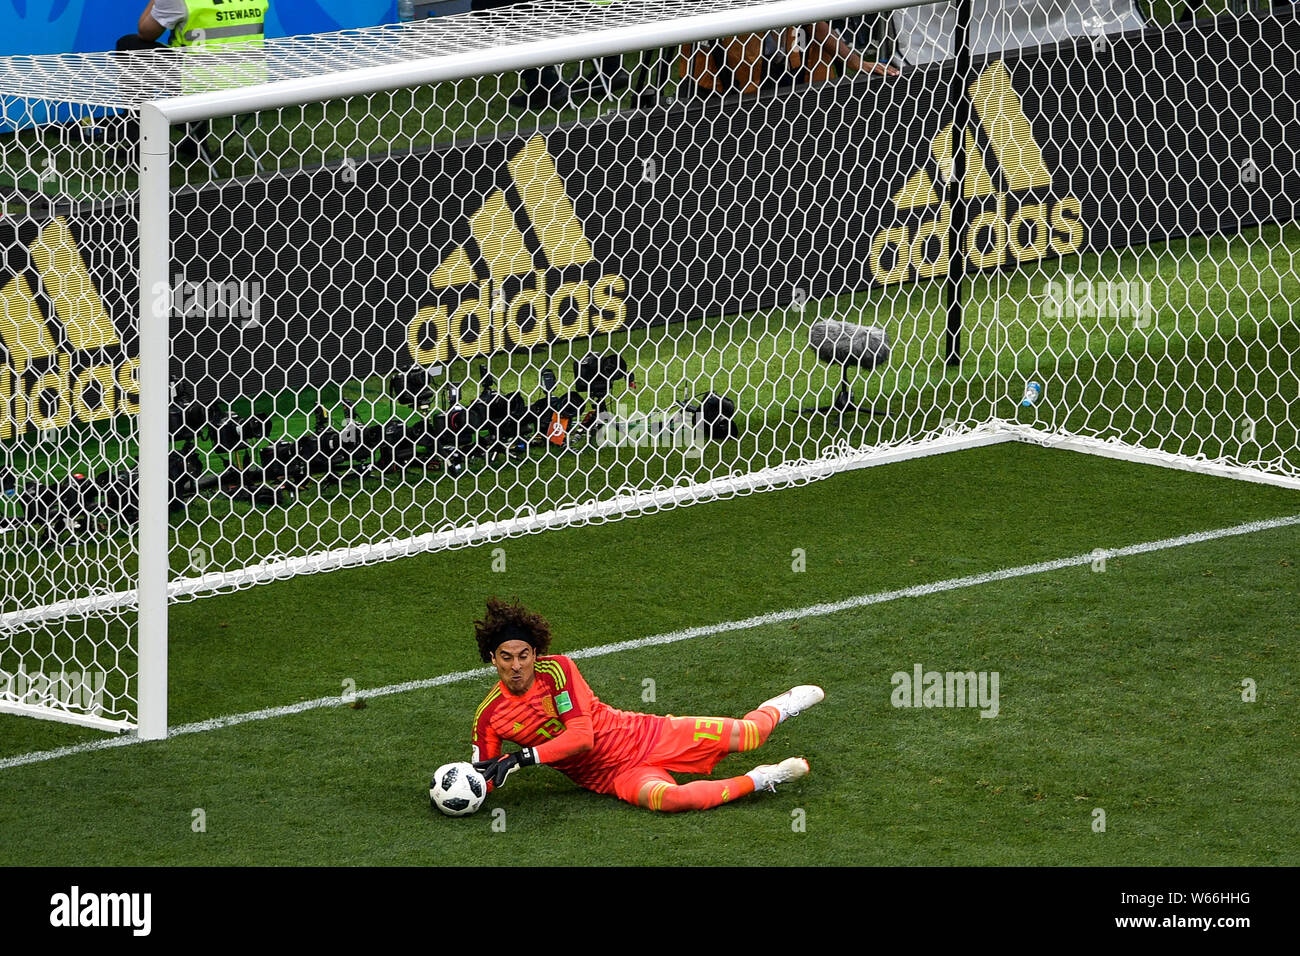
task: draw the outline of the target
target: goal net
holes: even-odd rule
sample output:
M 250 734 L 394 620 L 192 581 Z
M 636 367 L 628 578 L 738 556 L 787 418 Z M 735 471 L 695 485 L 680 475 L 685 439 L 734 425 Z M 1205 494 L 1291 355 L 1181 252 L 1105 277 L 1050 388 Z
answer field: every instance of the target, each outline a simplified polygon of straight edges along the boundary
M 165 727 L 166 605 L 289 577 L 807 482 L 851 468 L 1015 439 L 1299 487 L 1296 221 L 1300 26 L 1291 10 L 1174 23 L 1153 13 L 1133 30 L 1129 5 L 1108 2 L 1067 38 L 1019 47 L 1011 34 L 982 53 L 911 62 L 895 48 L 887 0 L 623 0 L 610 4 L 549 0 L 412 23 L 229 48 L 1 59 L 0 482 L 0 710 L 159 735 Z

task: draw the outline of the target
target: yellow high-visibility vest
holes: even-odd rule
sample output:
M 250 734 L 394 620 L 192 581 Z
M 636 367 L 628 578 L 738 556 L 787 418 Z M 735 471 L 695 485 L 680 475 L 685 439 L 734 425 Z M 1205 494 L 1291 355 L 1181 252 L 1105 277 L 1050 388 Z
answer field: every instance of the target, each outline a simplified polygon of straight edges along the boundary
M 264 39 L 265 19 L 270 0 L 187 0 L 188 16 L 173 28 L 170 43 L 174 48 L 205 48 L 236 45 L 261 45 Z

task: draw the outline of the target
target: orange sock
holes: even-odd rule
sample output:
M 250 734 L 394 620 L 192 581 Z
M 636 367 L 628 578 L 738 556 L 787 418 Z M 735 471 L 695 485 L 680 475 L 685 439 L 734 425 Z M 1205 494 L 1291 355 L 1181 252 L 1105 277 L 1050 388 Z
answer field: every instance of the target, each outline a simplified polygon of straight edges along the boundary
M 754 792 L 754 782 L 747 774 L 738 777 L 722 780 L 701 780 L 677 786 L 665 784 L 652 790 L 650 797 L 650 809 L 666 812 L 709 809 Z
M 779 721 L 779 715 L 774 708 L 766 707 L 749 713 L 743 718 L 735 723 L 732 739 L 732 752 L 742 752 L 756 749 L 764 743 Z

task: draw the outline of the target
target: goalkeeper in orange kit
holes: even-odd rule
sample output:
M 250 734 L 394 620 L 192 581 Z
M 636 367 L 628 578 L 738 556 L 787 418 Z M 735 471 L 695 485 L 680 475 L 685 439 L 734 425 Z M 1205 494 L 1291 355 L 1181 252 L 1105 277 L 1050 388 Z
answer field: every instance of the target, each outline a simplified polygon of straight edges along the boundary
M 670 773 L 709 773 L 726 754 L 760 747 L 777 724 L 825 698 L 821 687 L 799 686 L 764 703 L 743 718 L 659 716 L 618 710 L 598 700 L 571 659 L 562 655 L 548 656 L 552 633 L 546 619 L 520 605 L 489 598 L 485 620 L 475 622 L 478 648 L 483 661 L 494 664 L 500 679 L 475 712 L 472 761 L 491 787 L 500 787 L 514 770 L 538 764 L 551 765 L 582 787 L 654 810 L 675 811 L 710 808 L 806 775 L 810 767 L 805 759 L 793 756 L 777 764 L 762 765 L 739 777 L 677 784 Z M 523 745 L 519 752 L 502 753 L 503 740 Z

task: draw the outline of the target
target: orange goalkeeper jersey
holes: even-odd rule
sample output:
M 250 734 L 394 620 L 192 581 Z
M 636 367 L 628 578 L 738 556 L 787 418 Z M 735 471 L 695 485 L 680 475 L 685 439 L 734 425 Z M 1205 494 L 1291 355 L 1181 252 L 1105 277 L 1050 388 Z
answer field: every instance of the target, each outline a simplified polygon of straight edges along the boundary
M 595 696 L 571 659 L 561 655 L 536 657 L 534 683 L 523 695 L 512 695 L 499 680 L 476 711 L 473 735 L 473 761 L 488 760 L 502 753 L 502 740 L 535 748 L 540 762 L 553 766 L 582 787 L 601 793 L 613 793 L 613 780 L 621 770 L 640 765 L 657 742 L 667 717 L 618 710 L 604 703 Z

